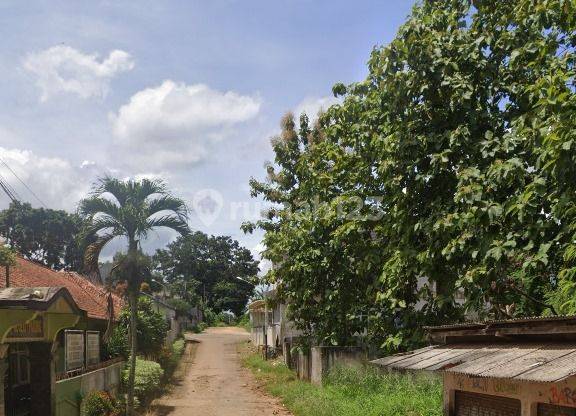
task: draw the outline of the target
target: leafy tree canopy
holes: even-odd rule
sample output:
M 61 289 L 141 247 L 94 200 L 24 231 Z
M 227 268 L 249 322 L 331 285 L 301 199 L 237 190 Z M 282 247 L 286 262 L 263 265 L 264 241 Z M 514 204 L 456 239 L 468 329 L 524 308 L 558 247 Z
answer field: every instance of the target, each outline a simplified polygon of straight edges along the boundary
M 267 181 L 251 181 L 253 194 L 271 202 L 271 209 L 260 222 L 245 225 L 246 232 L 258 227 L 265 231 L 266 256 L 276 264 L 269 277 L 290 300 L 296 325 L 316 335 L 320 342 L 341 344 L 354 341 L 353 334 L 367 328 L 369 338 L 386 348 L 408 347 L 421 340 L 417 329 L 423 325 L 462 319 L 467 313 L 498 318 L 576 310 L 576 256 L 575 161 L 576 87 L 575 83 L 576 9 L 572 0 L 471 1 L 467 0 L 426 0 L 416 7 L 391 44 L 373 49 L 368 65 L 369 76 L 363 81 L 347 86 L 338 83 L 333 92 L 343 98 L 342 104 L 331 107 L 313 127 L 304 114 L 298 127 L 291 115 L 282 120 L 282 134 L 273 140 L 275 163 L 267 168 Z M 461 306 L 454 297 L 463 293 L 466 302 Z
M 247 248 L 241 247 L 238 241 L 226 236 L 210 236 L 200 231 L 178 239 L 164 250 L 158 250 L 154 257 L 155 268 L 164 278 L 166 282 L 180 288 L 179 293 L 184 293 L 184 300 L 194 304 L 198 297 L 204 300 L 207 306 L 218 312 L 230 310 L 237 315 L 241 314 L 253 290 L 253 286 L 236 278 L 239 277 L 250 280 L 255 277 L 258 272 L 258 263 Z
M 83 260 L 83 248 L 77 237 L 82 227 L 82 221 L 77 215 L 66 212 L 42 208 L 34 208 L 28 203 L 12 202 L 9 208 L 0 212 L 0 234 L 6 238 L 9 245 L 26 258 L 57 270 L 82 270 Z

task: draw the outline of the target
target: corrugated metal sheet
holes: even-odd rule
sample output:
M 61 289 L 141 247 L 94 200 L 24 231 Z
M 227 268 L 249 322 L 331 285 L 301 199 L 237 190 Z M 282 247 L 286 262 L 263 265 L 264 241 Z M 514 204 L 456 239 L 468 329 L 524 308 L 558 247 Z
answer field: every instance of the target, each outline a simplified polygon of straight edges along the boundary
M 563 380 L 576 374 L 576 343 L 550 343 L 546 344 L 522 343 L 502 343 L 500 344 L 457 344 L 428 347 L 408 353 L 394 355 L 373 361 L 373 365 L 400 370 L 407 370 L 444 371 L 478 377 L 501 378 L 541 382 L 555 382 Z

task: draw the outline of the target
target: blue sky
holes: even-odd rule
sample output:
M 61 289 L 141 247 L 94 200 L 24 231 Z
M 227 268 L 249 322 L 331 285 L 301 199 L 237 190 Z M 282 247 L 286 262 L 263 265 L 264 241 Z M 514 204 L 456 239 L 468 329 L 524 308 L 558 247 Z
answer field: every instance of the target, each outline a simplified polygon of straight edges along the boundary
M 251 176 L 262 178 L 264 162 L 272 158 L 268 139 L 277 132 L 280 118 L 288 111 L 315 111 L 331 102 L 331 86 L 337 82 L 349 83 L 365 78 L 367 60 L 373 46 L 389 43 L 410 11 L 413 1 L 267 0 L 120 1 L 45 1 L 5 1 L 0 4 L 0 71 L 0 155 L 49 207 L 72 210 L 95 178 L 107 172 L 122 177 L 147 176 L 165 178 L 175 192 L 185 198 L 196 212 L 191 219 L 192 227 L 209 233 L 231 235 L 252 249 L 260 243 L 260 234 L 246 236 L 238 229 L 247 211 L 256 216 L 260 207 L 249 198 L 248 181 Z M 0 166 L 0 174 L 14 187 L 23 200 L 40 205 L 4 166 Z M 207 197 L 221 208 L 212 215 L 198 215 Z M 153 247 L 163 244 L 171 237 L 162 233 L 149 244 Z M 0 193 L 0 208 L 8 204 L 7 198 Z

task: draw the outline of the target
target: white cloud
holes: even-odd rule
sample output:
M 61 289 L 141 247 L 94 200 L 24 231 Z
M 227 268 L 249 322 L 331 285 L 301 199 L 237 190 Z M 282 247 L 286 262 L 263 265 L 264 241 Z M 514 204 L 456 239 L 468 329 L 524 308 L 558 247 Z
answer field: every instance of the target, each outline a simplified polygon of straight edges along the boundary
M 234 126 L 254 118 L 260 110 L 261 102 L 260 97 L 241 95 L 232 91 L 222 92 L 214 90 L 203 84 L 188 85 L 167 80 L 159 86 L 142 90 L 131 97 L 130 101 L 119 109 L 118 113 L 111 116 L 113 133 L 116 138 L 113 153 L 125 155 L 118 161 L 137 171 L 154 171 L 189 166 L 203 160 L 208 156 L 212 144 L 229 136 Z
M 318 116 L 319 112 L 324 111 L 334 104 L 340 103 L 340 100 L 332 96 L 327 96 L 325 97 L 308 97 L 301 101 L 295 108 L 294 113 L 297 118 L 303 113 L 307 114 L 310 120 L 315 120 Z
M 0 157 L 39 198 L 48 208 L 57 209 L 75 210 L 77 204 L 81 198 L 85 197 L 91 185 L 99 174 L 98 167 L 92 162 L 86 161 L 76 167 L 68 161 L 60 158 L 49 158 L 40 156 L 28 150 L 14 149 L 7 149 L 0 147 Z M 34 206 L 41 205 L 30 192 L 18 180 L 14 175 L 4 164 L 0 164 L 0 174 L 16 191 L 23 202 L 30 202 Z M 6 207 L 9 202 L 8 197 L 0 190 L 0 207 Z
M 259 261 L 259 266 L 260 270 L 259 272 L 259 276 L 263 276 L 267 274 L 272 268 L 272 263 L 270 260 L 262 258 L 262 252 L 267 248 L 262 241 L 255 246 L 251 250 L 252 255 L 254 259 Z
M 36 76 L 36 84 L 42 90 L 41 101 L 45 101 L 53 96 L 64 93 L 76 94 L 82 98 L 103 97 L 107 94 L 111 80 L 117 75 L 123 72 L 130 71 L 134 66 L 134 62 L 130 54 L 121 50 L 113 50 L 104 60 L 99 60 L 97 54 L 86 54 L 71 47 L 59 45 L 40 52 L 28 54 L 24 60 L 24 68 Z

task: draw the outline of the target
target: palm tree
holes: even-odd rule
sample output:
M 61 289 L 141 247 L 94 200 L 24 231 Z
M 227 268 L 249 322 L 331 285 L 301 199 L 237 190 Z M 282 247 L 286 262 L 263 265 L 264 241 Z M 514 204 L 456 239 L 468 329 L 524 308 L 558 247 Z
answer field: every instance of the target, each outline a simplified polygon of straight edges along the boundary
M 93 271 L 97 270 L 100 253 L 112 240 L 121 237 L 127 240 L 128 250 L 121 268 L 128 284 L 127 292 L 130 308 L 130 333 L 131 352 L 129 372 L 127 410 L 129 416 L 134 415 L 134 391 L 137 343 L 137 322 L 138 300 L 142 276 L 138 253 L 140 248 L 140 242 L 146 238 L 151 231 L 159 227 L 166 227 L 185 235 L 189 233 L 187 208 L 184 201 L 172 195 L 168 190 L 164 182 L 159 180 L 120 180 L 110 177 L 103 177 L 95 184 L 89 197 L 80 202 L 79 212 L 87 221 L 85 236 L 96 235 L 96 239 L 87 245 L 84 258 L 86 268 Z

